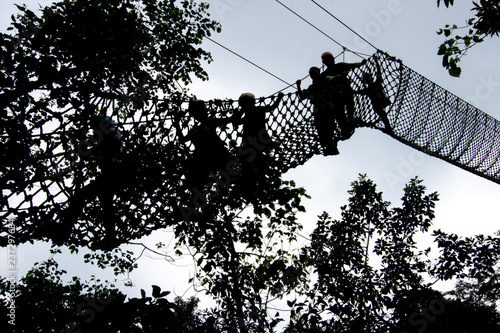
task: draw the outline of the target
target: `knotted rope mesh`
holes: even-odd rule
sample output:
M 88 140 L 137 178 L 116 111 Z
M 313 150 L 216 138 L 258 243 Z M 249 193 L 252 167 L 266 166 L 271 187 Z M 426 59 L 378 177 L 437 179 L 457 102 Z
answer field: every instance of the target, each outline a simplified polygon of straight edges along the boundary
M 51 238 L 54 221 L 58 221 L 69 200 L 80 189 L 98 179 L 99 166 L 84 154 L 85 150 L 75 133 L 86 127 L 87 111 L 71 108 L 63 110 L 46 105 L 20 115 L 10 114 L 2 120 L 5 124 L 1 137 L 2 144 L 16 142 L 15 149 L 5 150 L 1 171 L 2 197 L 1 203 L 2 229 L 2 245 L 6 245 L 9 220 L 19 225 L 17 242 Z M 401 142 L 430 155 L 437 157 L 496 183 L 500 183 L 499 122 L 402 64 L 399 60 L 379 51 L 376 61 L 372 56 L 365 65 L 349 72 L 348 77 L 355 92 L 366 87 L 362 79 L 364 74 L 369 73 L 376 77 L 378 63 L 385 93 L 391 103 L 384 108 L 393 131 L 387 132 L 379 116 L 373 109 L 369 95 L 354 94 L 356 126 L 382 130 Z M 187 103 L 170 100 L 138 101 L 123 101 L 95 99 L 91 103 L 93 110 L 113 117 L 124 137 L 124 150 L 131 161 L 138 181 L 131 187 L 124 186 L 115 195 L 115 203 L 122 225 L 118 228 L 131 237 L 139 237 L 176 222 L 175 210 L 185 191 L 182 187 L 184 170 L 178 168 L 193 150 L 189 144 L 181 144 L 174 124 L 176 114 L 182 114 L 180 125 L 185 134 L 196 122 L 186 114 Z M 267 118 L 267 130 L 274 142 L 279 144 L 272 155 L 281 173 L 303 164 L 314 155 L 323 153 L 313 121 L 313 108 L 308 100 L 300 100 L 295 92 L 285 95 L 277 108 Z M 75 242 L 84 245 L 104 231 L 99 223 L 100 215 L 98 199 L 85 206 L 73 229 L 72 236 Z M 241 127 L 231 124 L 220 128 L 218 134 L 234 155 L 241 143 Z M 206 102 L 212 117 L 228 117 L 233 115 L 239 107 L 234 100 L 214 100 Z M 277 95 L 257 100 L 257 105 L 270 105 L 277 99 Z
M 394 73 L 398 72 L 399 90 L 394 96 L 394 102 L 390 109 L 389 114 L 391 121 L 395 126 L 395 138 L 402 142 L 423 152 L 439 158 L 489 180 L 500 183 L 500 146 L 499 121 L 490 116 L 405 66 L 401 65 L 399 70 L 393 70 Z

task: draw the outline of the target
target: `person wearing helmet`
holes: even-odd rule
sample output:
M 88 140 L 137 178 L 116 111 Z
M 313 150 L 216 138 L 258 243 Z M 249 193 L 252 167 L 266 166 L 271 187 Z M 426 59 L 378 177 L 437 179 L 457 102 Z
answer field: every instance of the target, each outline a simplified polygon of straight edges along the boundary
M 242 137 L 244 142 L 248 143 L 254 139 L 258 139 L 262 145 L 267 145 L 272 141 L 266 129 L 267 119 L 267 115 L 277 108 L 284 95 L 281 91 L 272 105 L 260 106 L 256 106 L 255 96 L 251 93 L 244 93 L 240 96 L 238 101 L 242 118 L 235 123 L 243 125 Z
M 259 185 L 262 185 L 266 177 L 266 171 L 271 162 L 267 157 L 269 150 L 274 146 L 273 141 L 266 129 L 268 115 L 277 108 L 284 96 L 281 91 L 272 105 L 256 106 L 255 96 L 251 93 L 242 93 L 238 100 L 240 108 L 237 120 L 234 121 L 235 125 L 242 125 L 242 145 L 239 149 L 239 155 L 242 161 L 242 169 L 243 187 L 249 194 L 256 193 Z
M 225 144 L 221 139 L 217 133 L 217 128 L 225 126 L 233 121 L 233 117 L 223 118 L 214 118 L 210 117 L 205 102 L 201 100 L 193 100 L 189 102 L 188 113 L 196 122 L 186 135 L 183 134 L 179 124 L 180 118 L 174 122 L 180 142 L 185 142 L 190 141 L 193 145 L 194 149 L 192 157 L 188 164 L 186 176 L 186 186 L 191 190 L 197 189 L 202 191 L 205 184 L 209 183 L 209 175 L 211 172 L 215 173 L 221 170 L 225 170 L 227 164 L 230 159 L 230 155 Z M 177 113 L 177 117 L 181 116 Z
M 86 185 L 81 187 L 77 187 L 72 195 L 68 200 L 68 207 L 62 212 L 62 225 L 57 234 L 53 238 L 54 243 L 58 245 L 64 244 L 70 236 L 72 229 L 83 210 L 87 201 L 97 197 L 99 201 L 103 214 L 102 220 L 105 232 L 103 238 L 97 241 L 102 248 L 113 247 L 117 242 L 115 225 L 121 220 L 117 217 L 113 205 L 113 201 L 115 193 L 122 183 L 122 175 L 123 171 L 122 158 L 122 135 L 114 123 L 109 116 L 101 115 L 90 118 L 89 125 L 93 132 L 93 136 L 87 140 L 88 150 L 84 157 L 95 160 L 100 169 L 100 174 Z
M 323 148 L 324 155 L 338 155 L 339 153 L 337 146 L 338 139 L 334 139 L 336 128 L 335 120 L 337 118 L 335 112 L 335 103 L 332 97 L 331 86 L 332 77 L 325 77 L 321 75 L 320 68 L 316 67 L 311 67 L 309 73 L 312 83 L 308 88 L 303 90 L 301 87 L 301 80 L 296 81 L 299 99 L 309 99 L 313 107 L 314 124 L 318 134 L 318 139 L 320 144 Z M 343 124 L 344 122 L 341 118 L 338 122 Z
M 343 119 L 345 113 L 347 116 L 348 124 L 338 124 L 341 129 L 342 140 L 346 140 L 353 134 L 355 125 L 354 115 L 355 111 L 354 102 L 354 93 L 349 79 L 347 75 L 350 70 L 357 68 L 365 64 L 366 60 L 356 63 L 336 63 L 335 58 L 331 52 L 325 52 L 321 55 L 322 63 L 327 67 L 322 73 L 322 77 L 333 77 L 335 85 L 332 91 L 337 107 L 335 111 L 338 115 L 338 119 Z

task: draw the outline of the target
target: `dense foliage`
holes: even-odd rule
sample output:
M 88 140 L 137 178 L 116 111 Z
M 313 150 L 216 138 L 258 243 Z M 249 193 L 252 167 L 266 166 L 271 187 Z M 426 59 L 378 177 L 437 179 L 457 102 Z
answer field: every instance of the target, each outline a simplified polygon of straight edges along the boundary
M 17 241 L 52 240 L 59 244 L 71 244 L 96 248 L 111 247 L 175 223 L 181 216 L 174 207 L 184 189 L 178 187 L 182 152 L 178 146 L 166 140 L 172 135 L 163 125 L 153 131 L 151 125 L 139 118 L 147 115 L 148 104 L 160 98 L 187 98 L 184 91 L 177 87 L 177 80 L 188 84 L 194 77 L 208 79 L 201 62 L 211 60 L 210 54 L 199 47 L 204 37 L 221 28 L 207 16 L 207 4 L 192 1 L 124 0 L 100 1 L 74 0 L 58 2 L 37 12 L 19 6 L 20 13 L 12 17 L 11 34 L 0 34 L 0 142 L 2 146 L 0 170 L 2 194 L 0 202 L 3 211 L 8 211 L 17 195 L 34 198 L 38 187 L 58 187 L 62 190 L 47 191 L 54 195 L 45 199 L 52 204 L 19 209 L 11 218 L 18 228 Z M 96 156 L 102 134 L 89 129 L 91 118 L 99 114 L 109 116 L 120 127 L 125 154 L 123 166 L 114 172 L 116 181 L 102 175 Z M 122 228 L 116 232 L 118 241 L 113 244 L 101 241 L 107 236 L 101 226 L 105 223 L 100 202 L 89 195 L 78 204 L 78 214 L 65 214 L 71 198 L 91 186 L 98 189 L 115 188 L 114 215 L 122 217 Z M 4 223 L 1 229 L 0 243 L 5 245 L 7 231 Z M 166 119 L 169 107 L 155 111 Z M 64 214 L 75 216 L 64 222 Z
M 416 239 L 430 231 L 437 197 L 436 193 L 427 194 L 420 180 L 414 179 L 406 186 L 401 207 L 391 207 L 376 190 L 375 184 L 364 176 L 352 183 L 348 205 L 342 207 L 340 220 L 332 220 L 326 212 L 318 217 L 317 225 L 305 247 L 296 247 L 301 228 L 294 214 L 301 208 L 287 205 L 270 207 L 266 219 L 242 217 L 234 212 L 218 213 L 217 218 L 196 231 L 196 239 L 179 235 L 180 242 L 186 244 L 197 264 L 197 274 L 190 281 L 216 301 L 218 307 L 201 312 L 196 310 L 196 300 L 170 302 L 164 297 L 169 295 L 153 285 L 152 297 L 128 299 L 112 285 L 103 285 L 99 282 L 83 283 L 77 277 L 67 284 L 62 283 L 63 272 L 53 259 L 38 265 L 23 278 L 17 287 L 18 295 L 15 299 L 18 314 L 16 331 L 31 332 L 35 324 L 37 330 L 45 332 L 60 330 L 63 323 L 85 330 L 145 332 L 237 332 L 487 332 L 500 332 L 500 314 L 497 309 L 500 250 L 500 235 L 464 237 L 433 230 L 434 245 L 423 249 Z M 3 313 L 8 315 L 11 283 L 6 278 L 2 282 Z M 434 288 L 436 282 L 457 279 L 456 289 L 447 292 Z M 275 300 L 287 301 L 281 312 L 274 310 Z M 103 266 L 117 266 L 116 261 L 108 260 Z M 135 260 L 121 253 L 122 258 L 131 263 Z M 106 259 L 94 257 L 89 259 L 104 263 Z M 177 244 L 178 252 L 187 247 Z
M 7 332 L 15 327 L 15 332 L 155 332 L 220 332 L 214 319 L 206 320 L 209 315 L 198 311 L 195 298 L 184 301 L 177 297 L 174 301 L 167 301 L 168 292 L 162 292 L 159 287 L 153 286 L 151 296 L 147 296 L 145 291 L 141 290 L 142 298 L 128 298 L 112 285 L 101 285 L 99 281 L 83 282 L 75 276 L 70 283 L 64 284 L 62 278 L 65 271 L 58 268 L 58 264 L 52 259 L 34 266 L 20 282 L 16 289 L 18 294 L 15 298 L 16 315 L 15 326 L 3 319 L 0 323 L 3 332 Z M 3 278 L 0 282 L 1 300 L 7 305 L 6 297 L 11 284 Z M 2 306 L 0 310 L 2 318 L 8 318 L 9 306 Z

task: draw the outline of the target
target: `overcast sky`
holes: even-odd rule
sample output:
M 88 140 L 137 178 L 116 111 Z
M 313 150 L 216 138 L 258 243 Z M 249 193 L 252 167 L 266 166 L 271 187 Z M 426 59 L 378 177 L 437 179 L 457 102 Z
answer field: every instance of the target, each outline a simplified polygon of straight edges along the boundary
M 326 210 L 335 218 L 341 217 L 339 207 L 346 204 L 351 182 L 357 179 L 358 173 L 365 173 L 378 184 L 378 189 L 384 193 L 384 198 L 398 205 L 404 185 L 415 175 L 423 180 L 429 191 L 437 191 L 440 195 L 433 227 L 467 236 L 482 233 L 490 234 L 500 229 L 498 210 L 500 191 L 499 185 L 406 146 L 379 131 L 368 129 L 358 129 L 352 138 L 339 144 L 340 155 L 327 157 L 317 156 L 302 166 L 288 172 L 284 178 L 295 180 L 298 186 L 305 187 L 312 198 L 306 201 L 307 214 L 302 218 L 307 234 L 314 228 L 315 217 Z M 471 15 L 472 1 L 461 1 L 451 8 L 437 8 L 435 0 L 424 1 L 410 0 L 333 0 L 319 3 L 378 48 L 402 60 L 404 64 L 453 93 L 470 102 L 496 119 L 500 119 L 500 68 L 497 61 L 500 50 L 500 39 L 487 39 L 484 43 L 473 48 L 461 63 L 463 73 L 461 78 L 451 78 L 443 68 L 436 50 L 444 37 L 436 35 L 436 31 L 448 23 L 462 25 Z M 342 48 L 301 20 L 274 0 L 211 0 L 211 17 L 222 24 L 222 33 L 213 35 L 213 39 L 290 83 L 306 75 L 310 66 L 321 66 L 320 54 L 326 50 L 338 55 Z M 258 96 L 268 96 L 285 87 L 284 83 L 269 75 L 207 40 L 202 47 L 212 53 L 214 62 L 205 66 L 210 78 L 208 82 L 195 81 L 190 88 L 201 99 L 223 98 L 237 99 L 242 92 L 251 92 Z M 287 5 L 334 39 L 350 49 L 371 55 L 374 50 L 309 0 L 281 0 Z M 153 260 L 144 260 L 142 269 L 132 274 L 133 281 L 139 286 L 156 284 L 182 295 L 182 287 L 174 287 L 177 282 L 168 278 L 174 275 L 182 278 L 193 271 Z M 19 262 L 21 274 L 35 261 L 48 258 L 47 246 L 39 245 L 19 247 Z M 3 0 L 0 4 L 0 26 L 4 32 L 15 9 L 11 0 Z M 158 232 L 147 239 L 152 245 L 157 241 L 169 242 L 170 233 Z M 34 10 L 37 3 L 46 4 L 50 1 L 30 1 L 25 2 Z M 362 59 L 346 54 L 346 61 L 359 61 Z M 100 275 L 97 268 L 92 267 L 87 270 Z M 72 259 L 60 259 L 69 266 Z M 190 265 L 186 260 L 177 265 Z

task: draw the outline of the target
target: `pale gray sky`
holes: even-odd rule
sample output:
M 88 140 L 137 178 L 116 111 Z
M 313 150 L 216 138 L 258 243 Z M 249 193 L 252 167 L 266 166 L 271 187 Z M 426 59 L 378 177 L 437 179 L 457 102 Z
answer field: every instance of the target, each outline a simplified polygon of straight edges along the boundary
M 357 179 L 358 173 L 365 173 L 378 184 L 379 190 L 384 192 L 385 199 L 398 205 L 404 184 L 417 175 L 422 178 L 429 191 L 437 191 L 441 195 L 436 210 L 435 227 L 466 236 L 482 233 L 490 234 L 500 228 L 497 205 L 500 201 L 500 186 L 496 184 L 406 146 L 379 131 L 360 128 L 352 138 L 339 144 L 340 155 L 327 157 L 317 156 L 304 165 L 288 172 L 285 177 L 306 188 L 312 199 L 306 202 L 307 213 L 302 217 L 306 234 L 314 228 L 315 217 L 325 210 L 335 218 L 339 217 L 340 207 L 346 203 L 351 182 Z M 436 1 L 396 0 L 319 1 L 327 9 L 377 47 L 400 59 L 411 68 L 494 117 L 500 120 L 500 67 L 497 62 L 500 51 L 500 39 L 489 39 L 484 43 L 473 48 L 461 63 L 463 73 L 461 78 L 451 78 L 443 68 L 437 49 L 443 38 L 435 33 L 447 23 L 463 24 L 471 15 L 472 1 L 461 1 L 449 9 L 436 7 Z M 289 83 L 305 76 L 310 66 L 321 66 L 320 56 L 325 50 L 340 54 L 341 48 L 273 0 L 210 0 L 212 18 L 222 23 L 222 33 L 213 35 L 213 39 L 266 69 Z M 251 91 L 257 96 L 268 96 L 283 88 L 285 84 L 263 72 L 209 41 L 201 46 L 212 53 L 215 62 L 205 66 L 210 78 L 208 82 L 195 81 L 190 88 L 200 99 L 237 98 L 242 92 Z M 340 43 L 356 51 L 371 54 L 374 50 L 316 6 L 311 0 L 281 0 L 287 5 Z M 133 282 L 142 287 L 157 284 L 166 290 L 174 290 L 180 295 L 186 288 L 177 284 L 192 272 L 189 261 L 180 261 L 175 264 L 189 266 L 182 268 L 153 260 L 143 260 L 141 269 L 132 274 Z M 47 245 L 19 247 L 19 261 L 21 276 L 34 261 L 48 258 Z M 5 0 L 0 3 L 0 26 L 5 32 L 15 1 Z M 172 234 L 160 231 L 145 239 L 152 245 L 157 241 L 168 242 Z M 74 259 L 68 257 L 60 259 L 64 268 L 69 269 Z M 50 1 L 25 1 L 31 9 Z M 101 274 L 97 268 L 89 267 L 84 274 Z M 348 56 L 345 61 L 360 61 L 357 57 Z M 0 273 L 5 272 L 6 260 L 0 267 Z M 6 259 L 3 248 L 0 255 Z

